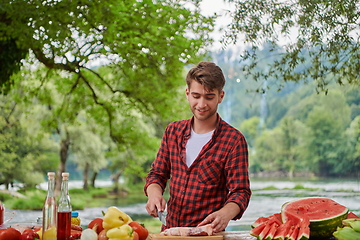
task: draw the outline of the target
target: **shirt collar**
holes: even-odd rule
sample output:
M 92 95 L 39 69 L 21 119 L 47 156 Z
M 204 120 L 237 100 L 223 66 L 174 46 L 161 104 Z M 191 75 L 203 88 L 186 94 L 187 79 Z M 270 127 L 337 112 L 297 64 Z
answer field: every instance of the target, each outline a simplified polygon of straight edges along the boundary
M 187 122 L 184 134 L 184 136 L 187 140 L 190 137 L 191 133 L 191 127 L 194 120 L 194 115 L 192 118 L 188 119 L 188 122 Z M 213 136 L 213 138 L 217 136 L 219 133 L 221 126 L 222 119 L 221 118 L 219 114 L 217 113 L 216 112 L 217 116 L 217 123 Z

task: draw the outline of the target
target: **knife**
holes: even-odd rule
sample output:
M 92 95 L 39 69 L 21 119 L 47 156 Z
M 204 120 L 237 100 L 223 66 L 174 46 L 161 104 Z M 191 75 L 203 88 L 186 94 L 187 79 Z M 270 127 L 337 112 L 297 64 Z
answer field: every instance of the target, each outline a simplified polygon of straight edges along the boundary
M 160 221 L 166 226 L 166 214 L 167 216 L 166 212 L 162 212 L 158 211 L 158 216 Z

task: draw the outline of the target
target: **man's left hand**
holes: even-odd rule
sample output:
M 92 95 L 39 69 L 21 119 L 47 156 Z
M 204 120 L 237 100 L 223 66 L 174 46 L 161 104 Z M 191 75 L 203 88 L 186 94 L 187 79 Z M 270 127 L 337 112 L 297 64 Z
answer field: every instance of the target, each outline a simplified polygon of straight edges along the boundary
M 198 226 L 202 226 L 204 225 L 211 224 L 212 227 L 215 233 L 218 232 L 225 230 L 230 220 L 234 218 L 240 211 L 240 210 L 239 206 L 235 203 L 229 202 L 231 203 L 229 203 L 219 210 L 212 213 L 205 218 L 202 222 L 198 224 Z

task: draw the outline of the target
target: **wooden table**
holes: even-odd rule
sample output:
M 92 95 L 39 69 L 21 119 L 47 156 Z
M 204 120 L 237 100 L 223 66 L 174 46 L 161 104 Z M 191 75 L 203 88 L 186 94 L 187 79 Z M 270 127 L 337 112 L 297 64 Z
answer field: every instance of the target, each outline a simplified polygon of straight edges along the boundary
M 248 231 L 225 231 L 218 233 L 215 235 L 210 237 L 208 236 L 191 236 L 187 237 L 179 236 L 161 236 L 158 234 L 149 234 L 149 236 L 146 240 L 167 240 L 165 239 L 172 240 L 192 240 L 199 239 L 197 240 L 210 239 L 217 240 L 221 239 L 226 240 L 256 240 L 256 237 L 250 235 Z M 220 234 L 223 237 L 219 238 Z

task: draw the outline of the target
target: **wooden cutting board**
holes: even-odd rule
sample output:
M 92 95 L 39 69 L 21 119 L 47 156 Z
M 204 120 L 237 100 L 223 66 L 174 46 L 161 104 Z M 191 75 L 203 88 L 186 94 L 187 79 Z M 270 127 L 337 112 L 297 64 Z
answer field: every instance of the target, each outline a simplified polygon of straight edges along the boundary
M 214 240 L 223 240 L 223 235 L 202 236 L 168 236 L 160 235 L 160 233 L 150 233 L 147 239 L 150 240 L 207 240 L 205 239 Z

